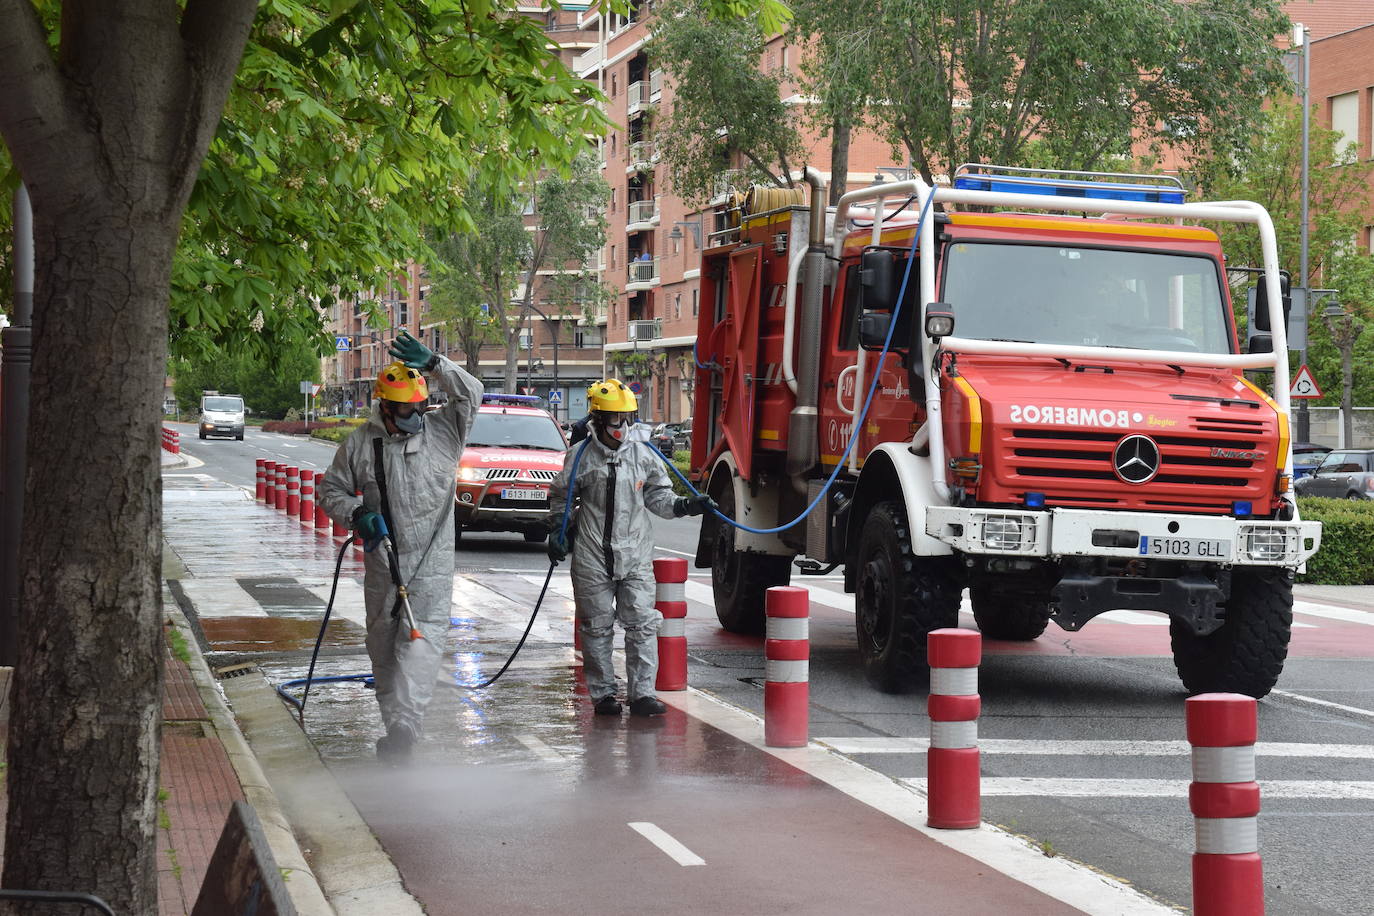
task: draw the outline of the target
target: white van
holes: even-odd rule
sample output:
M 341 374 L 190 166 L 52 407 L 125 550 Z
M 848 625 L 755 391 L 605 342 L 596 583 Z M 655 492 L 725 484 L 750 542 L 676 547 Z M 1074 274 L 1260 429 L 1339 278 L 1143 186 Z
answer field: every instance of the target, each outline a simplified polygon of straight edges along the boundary
M 235 395 L 224 395 L 208 392 L 202 398 L 199 425 L 199 439 L 205 439 L 211 435 L 233 436 L 236 440 L 243 440 L 246 410 L 242 397 Z

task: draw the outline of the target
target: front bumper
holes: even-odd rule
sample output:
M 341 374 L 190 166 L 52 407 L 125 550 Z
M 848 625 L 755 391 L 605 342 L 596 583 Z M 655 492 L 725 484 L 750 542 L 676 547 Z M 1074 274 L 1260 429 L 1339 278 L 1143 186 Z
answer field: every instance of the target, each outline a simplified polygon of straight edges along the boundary
M 1320 522 L 1280 521 L 1166 513 L 1101 512 L 1059 508 L 1047 510 L 995 509 L 932 506 L 926 508 L 926 533 L 963 552 L 977 555 L 1038 558 L 1089 557 L 1130 559 L 1143 558 L 1172 559 L 1226 566 L 1268 566 L 1297 568 L 1321 546 Z M 1157 553 L 1160 544 L 1175 552 Z
M 500 531 L 520 531 L 545 523 L 548 516 L 548 487 L 516 487 L 506 482 L 479 481 L 471 483 L 459 481 L 455 495 L 455 515 L 461 525 L 478 529 Z M 503 493 L 508 489 L 537 490 L 542 494 L 542 498 L 518 500 L 506 498 Z

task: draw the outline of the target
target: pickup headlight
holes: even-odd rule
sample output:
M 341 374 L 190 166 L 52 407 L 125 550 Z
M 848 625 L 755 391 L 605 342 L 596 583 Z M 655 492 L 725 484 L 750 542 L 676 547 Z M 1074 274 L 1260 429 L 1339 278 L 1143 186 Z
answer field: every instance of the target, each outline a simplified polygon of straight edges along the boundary
M 464 482 L 479 482 L 486 479 L 486 475 L 484 469 L 475 467 L 460 467 L 457 472 L 457 480 Z

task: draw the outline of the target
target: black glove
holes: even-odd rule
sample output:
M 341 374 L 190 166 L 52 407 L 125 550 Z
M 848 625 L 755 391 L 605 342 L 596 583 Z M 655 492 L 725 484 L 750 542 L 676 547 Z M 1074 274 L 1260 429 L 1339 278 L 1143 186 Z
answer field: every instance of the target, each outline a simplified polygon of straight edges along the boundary
M 680 497 L 674 503 L 674 517 L 681 517 L 686 515 L 695 516 L 700 515 L 707 510 L 715 511 L 719 508 L 717 504 L 711 497 L 702 494 L 696 496 Z
M 566 536 L 559 530 L 553 530 L 548 537 L 547 554 L 551 562 L 555 564 L 562 562 L 567 557 L 570 547 Z

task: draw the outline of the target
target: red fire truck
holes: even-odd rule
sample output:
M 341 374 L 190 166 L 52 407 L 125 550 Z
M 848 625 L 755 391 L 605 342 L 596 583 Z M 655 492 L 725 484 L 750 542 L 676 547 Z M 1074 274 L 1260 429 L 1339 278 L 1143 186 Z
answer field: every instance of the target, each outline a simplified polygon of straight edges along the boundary
M 827 210 L 820 177 L 808 168 L 812 207 L 739 208 L 737 226 L 703 255 L 692 457 L 694 479 L 744 530 L 707 516 L 695 563 L 712 570 L 718 619 L 731 632 L 761 632 L 764 590 L 801 574 L 843 569 L 845 589 L 855 594 L 857 640 L 866 674 L 881 690 L 902 690 L 922 668 L 928 631 L 957 624 L 965 588 L 976 623 L 988 639 L 1033 640 L 1053 621 L 1069 632 L 1114 609 L 1167 613 L 1176 668 L 1187 690 L 1267 694 L 1281 673 L 1290 637 L 1293 574 L 1320 545 L 1320 524 L 1299 520 L 1292 491 L 1287 387 L 1267 392 L 1244 374 L 1288 379 L 1284 297 L 1271 220 L 1257 203 L 1189 203 L 1180 184 L 1168 178 L 965 165 L 946 186 L 914 180 L 856 190 Z M 1264 255 L 1250 337 L 1238 339 L 1226 262 L 1211 223 L 1248 223 L 1259 235 Z

